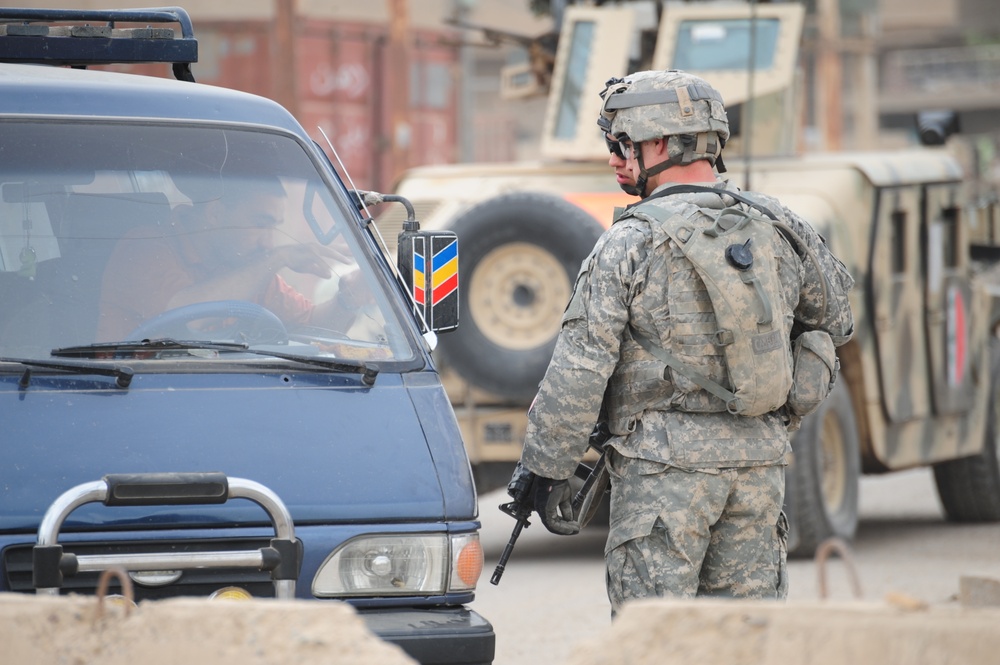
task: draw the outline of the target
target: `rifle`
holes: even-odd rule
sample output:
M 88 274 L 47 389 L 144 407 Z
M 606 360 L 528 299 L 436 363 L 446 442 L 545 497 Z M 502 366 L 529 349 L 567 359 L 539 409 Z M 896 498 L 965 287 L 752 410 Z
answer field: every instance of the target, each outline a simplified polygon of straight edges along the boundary
M 534 509 L 533 492 L 535 477 L 533 473 L 525 477 L 528 482 L 513 483 L 509 490 L 514 500 L 499 506 L 500 510 L 514 518 L 516 522 L 508 542 L 503 551 L 490 581 L 494 585 L 498 585 L 522 529 L 530 526 L 529 518 Z
M 500 510 L 514 518 L 516 522 L 508 542 L 503 551 L 490 581 L 494 585 L 498 585 L 510 557 L 522 530 L 530 526 L 529 518 L 534 509 L 533 492 L 536 475 L 525 470 L 520 476 L 517 472 L 508 489 L 514 501 L 499 505 Z M 597 424 L 589 437 L 588 444 L 602 454 L 592 469 L 581 464 L 576 473 L 586 470 L 587 476 L 582 487 L 575 495 L 572 501 L 575 514 L 583 507 L 582 517 L 586 517 L 588 522 L 592 514 L 594 488 L 603 476 L 604 485 L 598 489 L 601 496 L 606 487 L 605 460 L 605 443 L 612 436 L 606 423 L 602 421 Z

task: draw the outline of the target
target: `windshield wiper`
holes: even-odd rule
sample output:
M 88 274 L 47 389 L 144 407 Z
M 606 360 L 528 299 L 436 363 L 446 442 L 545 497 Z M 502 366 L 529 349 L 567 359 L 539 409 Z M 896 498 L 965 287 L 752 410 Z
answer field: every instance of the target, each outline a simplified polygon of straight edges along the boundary
M 251 348 L 246 343 L 230 342 L 206 342 L 194 340 L 178 340 L 167 338 L 150 340 L 114 342 L 106 342 L 53 349 L 50 354 L 55 357 L 94 357 L 99 353 L 121 353 L 170 350 L 214 350 L 227 353 L 245 353 L 276 358 L 323 368 L 335 372 L 344 373 L 361 374 L 363 383 L 372 386 L 379 372 L 378 368 L 359 361 L 349 361 L 285 353 L 277 351 Z
M 30 383 L 31 374 L 30 367 L 40 367 L 59 370 L 79 374 L 91 374 L 103 376 L 110 376 L 116 378 L 116 385 L 122 388 L 128 388 L 134 376 L 133 370 L 125 366 L 113 366 L 99 365 L 88 363 L 64 363 L 34 359 L 10 358 L 0 357 L 0 362 L 18 363 L 27 367 L 19 382 L 19 388 L 26 389 Z
M 342 360 L 299 355 L 260 349 L 246 349 L 247 353 L 277 358 L 324 368 L 337 372 L 361 374 L 363 383 L 367 385 L 373 385 L 380 370 L 377 366 L 372 366 L 360 361 L 346 361 Z
M 50 353 L 53 357 L 88 357 L 93 358 L 100 353 L 130 353 L 148 351 L 175 350 L 215 350 L 229 352 L 238 352 L 247 351 L 249 347 L 247 343 L 231 342 L 208 342 L 193 340 L 178 340 L 166 338 L 152 340 L 146 339 L 137 341 L 104 342 L 52 349 Z

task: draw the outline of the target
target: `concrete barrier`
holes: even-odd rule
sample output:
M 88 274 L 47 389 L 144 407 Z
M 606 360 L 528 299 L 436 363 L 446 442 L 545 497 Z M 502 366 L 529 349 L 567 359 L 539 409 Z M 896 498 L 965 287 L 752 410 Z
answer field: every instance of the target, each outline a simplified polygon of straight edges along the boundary
M 604 634 L 580 644 L 566 662 L 576 665 L 660 665 L 677 662 L 687 665 L 975 665 L 1000 662 L 1000 608 L 974 608 L 957 606 L 928 606 L 923 603 L 806 602 L 780 603 L 699 600 L 693 601 L 645 600 L 627 604 Z
M 219 601 L 180 599 L 141 603 L 130 609 L 107 598 L 100 611 L 94 597 L 44 597 L 16 594 L 0 594 L 0 662 L 51 665 L 100 663 L 104 665 L 175 665 L 179 663 L 210 663 L 214 665 L 349 665 L 376 663 L 380 665 L 414 665 L 401 649 L 374 636 L 349 605 L 332 602 L 282 601 L 273 600 Z

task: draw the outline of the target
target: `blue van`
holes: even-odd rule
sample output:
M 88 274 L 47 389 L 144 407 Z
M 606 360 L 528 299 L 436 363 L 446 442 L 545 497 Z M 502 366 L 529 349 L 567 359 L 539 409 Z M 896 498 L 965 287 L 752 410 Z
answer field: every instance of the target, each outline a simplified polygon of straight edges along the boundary
M 430 357 L 436 335 L 457 326 L 457 242 L 448 232 L 422 232 L 412 215 L 401 237 L 398 263 L 387 260 L 366 206 L 396 198 L 348 190 L 324 152 L 286 110 L 269 99 L 194 83 L 190 65 L 197 60 L 197 45 L 188 15 L 178 8 L 110 11 L 0 9 L 0 417 L 3 439 L 0 473 L 0 592 L 95 594 L 103 570 L 119 572 L 110 590 L 140 600 L 177 596 L 286 597 L 350 602 L 374 633 L 398 645 L 421 663 L 491 663 L 496 639 L 491 624 L 469 608 L 483 565 L 475 487 L 455 417 Z M 85 69 L 110 62 L 170 62 L 179 81 Z

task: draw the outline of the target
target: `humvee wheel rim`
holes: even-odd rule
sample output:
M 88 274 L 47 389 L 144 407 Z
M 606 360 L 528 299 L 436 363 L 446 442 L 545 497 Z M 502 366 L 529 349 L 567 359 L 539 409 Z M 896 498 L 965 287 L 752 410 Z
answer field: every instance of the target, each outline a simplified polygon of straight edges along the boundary
M 848 466 L 845 456 L 845 448 L 844 433 L 836 413 L 830 408 L 824 418 L 820 437 L 821 457 L 821 487 L 824 503 L 830 513 L 836 513 L 845 502 L 845 490 L 847 483 L 845 476 Z
M 507 243 L 486 254 L 474 269 L 468 290 L 469 310 L 477 328 L 491 342 L 502 348 L 521 350 L 534 348 L 549 342 L 557 334 L 563 312 L 571 294 L 571 285 L 564 268 L 556 257 L 538 246 L 530 243 Z

